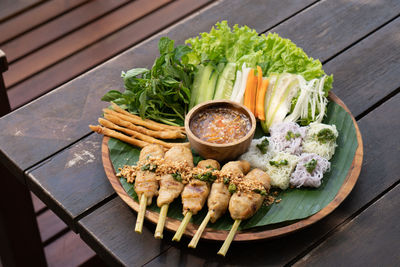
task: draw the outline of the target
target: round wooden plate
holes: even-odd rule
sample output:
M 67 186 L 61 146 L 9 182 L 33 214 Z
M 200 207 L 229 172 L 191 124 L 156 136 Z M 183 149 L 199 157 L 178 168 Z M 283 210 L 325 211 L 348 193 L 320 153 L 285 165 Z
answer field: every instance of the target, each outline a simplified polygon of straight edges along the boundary
M 288 234 L 294 232 L 311 225 L 320 220 L 332 212 L 349 194 L 355 185 L 360 173 L 363 157 L 363 144 L 359 128 L 353 116 L 345 104 L 334 94 L 330 92 L 330 99 L 344 108 L 348 112 L 352 119 L 356 130 L 358 145 L 352 164 L 347 174 L 346 178 L 334 199 L 320 211 L 313 215 L 304 219 L 297 221 L 292 224 L 272 229 L 264 230 L 250 229 L 237 232 L 234 241 L 244 241 L 265 239 L 272 238 Z M 108 145 L 109 137 L 104 137 L 102 145 L 102 158 L 105 171 L 108 178 L 114 189 L 122 199 L 125 202 L 137 212 L 139 209 L 139 204 L 129 196 L 123 188 L 116 174 L 110 159 Z M 229 231 L 206 228 L 202 236 L 203 239 L 225 241 Z M 167 217 L 165 224 L 165 228 L 175 232 L 178 228 L 181 221 Z M 147 210 L 145 216 L 150 221 L 156 224 L 160 215 L 156 212 Z M 189 223 L 184 235 L 190 236 L 194 235 L 198 226 L 191 223 Z

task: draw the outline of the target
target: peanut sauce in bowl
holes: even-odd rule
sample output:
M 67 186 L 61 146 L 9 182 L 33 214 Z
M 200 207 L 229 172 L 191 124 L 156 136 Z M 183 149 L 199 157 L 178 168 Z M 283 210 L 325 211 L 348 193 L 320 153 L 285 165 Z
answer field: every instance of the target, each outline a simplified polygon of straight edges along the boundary
M 185 130 L 191 146 L 201 157 L 208 159 L 214 159 L 221 162 L 235 159 L 247 150 L 255 133 L 256 121 L 252 112 L 242 105 L 228 100 L 211 100 L 196 106 L 188 113 L 185 119 Z
M 190 128 L 195 136 L 196 136 L 202 140 L 208 142 L 220 144 L 230 143 L 238 140 L 246 135 L 250 131 L 251 127 L 250 119 L 242 113 L 233 109 L 225 107 L 212 107 L 201 111 L 196 114 L 191 121 Z

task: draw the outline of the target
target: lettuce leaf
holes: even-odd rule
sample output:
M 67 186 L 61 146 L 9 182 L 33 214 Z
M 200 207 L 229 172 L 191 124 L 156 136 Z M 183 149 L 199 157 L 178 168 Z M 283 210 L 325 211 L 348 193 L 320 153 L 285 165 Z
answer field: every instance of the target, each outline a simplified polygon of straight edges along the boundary
M 320 61 L 307 56 L 303 49 L 298 47 L 289 39 L 282 38 L 277 33 L 270 33 L 266 36 L 262 36 L 267 45 L 263 51 L 263 56 L 262 60 L 268 63 L 263 70 L 263 73 L 267 73 L 267 77 L 271 73 L 289 73 L 302 75 L 307 81 L 326 75 L 322 68 L 322 65 Z M 324 87 L 325 95 L 326 97 L 330 89 L 332 88 L 333 76 L 331 75 L 327 77 Z
M 270 33 L 266 36 L 257 34 L 255 30 L 245 26 L 240 27 L 236 25 L 231 29 L 226 20 L 216 23 L 209 33 L 201 33 L 200 36 L 186 40 L 186 44 L 191 44 L 192 50 L 189 56 L 194 62 L 199 62 L 204 63 L 213 62 L 214 64 L 230 62 L 236 63 L 239 69 L 245 62 L 248 67 L 254 68 L 258 65 L 262 67 L 263 72 L 268 76 L 271 72 L 282 73 L 286 72 L 301 75 L 308 81 L 325 75 L 320 61 L 307 56 L 305 52 L 294 44 L 291 40 L 283 38 L 275 33 Z M 331 74 L 327 79 L 324 87 L 324 91 L 327 97 L 329 91 L 332 87 L 333 78 Z
M 266 44 L 264 42 L 255 31 L 246 26 L 240 27 L 236 25 L 231 29 L 228 25 L 227 20 L 216 23 L 209 33 L 205 32 L 200 34 L 200 36 L 186 40 L 186 44 L 190 44 L 193 50 L 192 55 L 196 57 L 198 61 L 205 63 L 211 61 L 216 64 L 229 62 L 236 63 L 239 67 L 244 63 L 251 67 L 255 67 L 262 56 L 262 50 Z

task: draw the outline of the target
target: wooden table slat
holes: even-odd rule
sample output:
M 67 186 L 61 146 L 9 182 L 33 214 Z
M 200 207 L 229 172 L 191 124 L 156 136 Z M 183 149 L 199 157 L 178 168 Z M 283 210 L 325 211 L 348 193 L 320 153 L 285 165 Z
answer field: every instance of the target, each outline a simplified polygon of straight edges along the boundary
M 356 45 L 347 50 L 330 61 L 324 66 L 326 71 L 330 73 L 334 73 L 334 87 L 333 91 L 347 104 L 355 117 L 359 116 L 362 113 L 369 107 L 380 101 L 390 94 L 398 89 L 400 84 L 400 48 L 399 44 L 400 36 L 400 17 L 393 21 L 376 32 Z
M 16 60 L 37 49 L 59 38 L 64 35 L 81 27 L 88 23 L 101 17 L 128 2 L 128 0 L 100 0 L 96 1 L 90 1 L 74 9 L 69 12 L 58 17 L 8 42 L 4 43 L 1 47 L 6 52 L 8 60 L 11 64 Z M 103 30 L 100 26 L 97 28 Z
M 14 109 L 49 91 L 63 83 L 72 79 L 99 64 L 116 55 L 122 51 L 143 40 L 199 8 L 212 0 L 203 0 L 199 1 L 193 0 L 180 0 L 152 13 L 145 17 L 106 37 L 67 58 L 65 58 L 60 62 L 37 74 L 28 80 L 8 89 L 12 108 Z M 175 10 L 181 10 L 177 14 Z M 28 92 L 25 88 L 29 88 Z
M 172 0 L 155 0 L 151 1 L 139 0 L 131 3 L 85 26 L 78 31 L 76 31 L 54 42 L 49 44 L 35 52 L 11 64 L 8 72 L 4 76 L 5 83 L 7 88 L 11 87 L 15 84 L 24 80 L 54 64 L 101 39 L 153 11 Z
M 93 134 L 88 137 L 83 139 L 72 147 L 63 151 L 50 159 L 44 166 L 32 170 L 29 174 L 28 187 L 71 228 L 75 229 L 74 220 L 88 210 L 111 196 L 115 193 L 105 176 L 101 159 L 101 145 L 102 135 Z
M 58 239 L 54 242 L 45 247 L 45 251 L 47 262 L 49 266 L 80 266 L 80 264 L 89 260 L 94 256 L 95 256 L 95 252 L 86 244 L 81 240 L 79 236 L 71 231 L 70 231 L 64 235 L 63 238 Z M 71 255 L 75 255 L 72 258 Z
M 57 235 L 61 232 L 63 232 L 68 228 L 66 224 L 50 210 L 46 210 L 46 211 L 37 216 L 37 220 L 40 233 L 41 239 L 43 243 L 47 243 L 50 239 Z
M 351 1 L 343 0 L 335 1 L 321 1 L 289 20 L 279 25 L 271 30 L 278 33 L 282 36 L 290 39 L 310 56 L 323 62 L 340 52 L 400 14 L 400 2 L 396 0 L 375 1 L 355 0 Z
M 28 10 L 22 14 L 18 16 L 9 19 L 0 24 L 0 32 L 2 33 L 0 36 L 0 43 L 4 43 L 4 42 L 13 38 L 47 21 L 55 16 L 62 14 L 67 11 L 89 0 L 53 0 L 51 1 L 46 1 L 40 5 Z
M 146 221 L 142 234 L 132 234 L 136 220 L 136 215 L 120 198 L 115 198 L 86 217 L 80 220 L 78 227 L 81 238 L 95 250 L 102 258 L 106 262 L 111 265 L 137 266 L 141 266 L 169 248 L 169 245 L 163 241 L 154 239 L 153 235 L 155 227 L 148 225 Z M 100 246 L 99 241 L 102 243 Z
M 6 20 L 11 17 L 23 12 L 28 9 L 45 1 L 43 0 L 2 0 L 0 6 L 0 23 Z
M 400 226 L 398 222 L 400 206 L 400 185 L 398 185 L 344 227 L 337 233 L 330 237 L 310 253 L 305 256 L 293 266 L 377 266 L 400 266 L 400 257 L 398 244 L 400 235 Z

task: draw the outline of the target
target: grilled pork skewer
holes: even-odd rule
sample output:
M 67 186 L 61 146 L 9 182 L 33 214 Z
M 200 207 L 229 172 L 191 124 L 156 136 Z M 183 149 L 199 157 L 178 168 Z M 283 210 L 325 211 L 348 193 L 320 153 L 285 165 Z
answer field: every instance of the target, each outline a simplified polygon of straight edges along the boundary
M 265 191 L 261 192 L 256 192 L 252 191 L 246 192 L 237 192 L 233 194 L 229 202 L 229 211 L 231 216 L 235 221 L 232 227 L 228 236 L 218 253 L 220 255 L 225 256 L 240 224 L 242 220 L 245 220 L 253 216 L 258 210 L 261 206 L 265 198 L 266 193 L 270 190 L 270 177 L 263 171 L 259 169 L 254 169 L 246 175 L 245 179 L 248 184 L 252 184 L 261 183 Z
M 159 185 L 160 185 L 158 198 L 157 199 L 157 204 L 161 209 L 156 229 L 154 236 L 161 239 L 163 236 L 163 230 L 168 209 L 170 203 L 176 198 L 180 195 L 184 187 L 183 183 L 178 179 L 180 178 L 179 174 L 167 174 L 160 177 Z M 181 145 L 177 145 L 168 150 L 165 154 L 164 158 L 166 162 L 175 162 L 185 164 L 186 161 L 187 167 L 194 167 L 192 153 L 190 149 L 186 147 Z
M 211 191 L 207 202 L 209 211 L 193 237 L 191 241 L 188 246 L 192 248 L 195 248 L 206 226 L 211 219 L 212 224 L 221 217 L 226 211 L 228 207 L 231 194 L 228 188 L 229 183 L 229 179 L 214 182 L 211 188 Z M 250 169 L 250 164 L 246 161 L 243 160 L 239 161 L 233 161 L 229 162 L 222 167 L 221 172 L 231 173 L 232 177 L 239 177 L 247 173 Z
M 179 241 L 184 233 L 188 223 L 193 215 L 197 214 L 203 207 L 208 196 L 210 191 L 210 182 L 198 179 L 193 179 L 185 186 L 181 195 L 182 199 L 183 209 L 183 213 L 185 216 L 172 240 L 175 241 Z M 197 167 L 203 169 L 209 169 L 210 171 L 209 175 L 210 177 L 213 170 L 220 169 L 220 165 L 217 161 L 210 159 L 206 160 L 203 160 L 198 163 Z
M 138 195 L 140 202 L 140 208 L 139 210 L 135 228 L 135 232 L 142 233 L 143 224 L 146 207 L 152 203 L 152 198 L 157 194 L 158 186 L 158 182 L 157 177 L 154 171 L 148 170 L 141 170 L 137 172 L 135 183 L 135 191 Z M 144 146 L 140 153 L 139 161 L 144 161 L 150 157 L 160 159 L 164 157 L 164 150 L 162 146 L 155 144 Z

